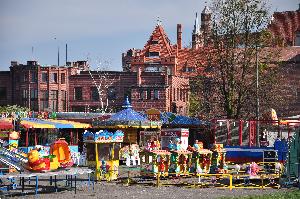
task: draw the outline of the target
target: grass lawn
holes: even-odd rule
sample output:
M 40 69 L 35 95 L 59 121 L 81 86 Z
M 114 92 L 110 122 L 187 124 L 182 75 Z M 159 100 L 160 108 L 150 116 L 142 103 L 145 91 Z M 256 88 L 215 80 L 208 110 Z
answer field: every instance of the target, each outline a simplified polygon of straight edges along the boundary
M 222 197 L 222 199 L 238 199 L 236 198 L 243 199 L 300 199 L 300 190 L 289 190 L 287 191 L 283 191 L 278 193 L 263 195 L 257 195 L 241 197 Z

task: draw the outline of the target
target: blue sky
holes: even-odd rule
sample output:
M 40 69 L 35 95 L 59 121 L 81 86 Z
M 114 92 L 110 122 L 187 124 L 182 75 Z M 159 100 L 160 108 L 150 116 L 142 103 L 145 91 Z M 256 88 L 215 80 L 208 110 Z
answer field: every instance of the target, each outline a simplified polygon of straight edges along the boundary
M 183 45 L 188 45 L 191 40 L 191 33 L 195 16 L 195 12 L 201 12 L 205 5 L 204 0 L 103 0 L 0 0 L 0 70 L 9 70 L 10 61 L 17 61 L 24 64 L 28 60 L 36 60 L 43 65 L 52 65 L 57 64 L 57 47 L 60 46 L 60 63 L 65 63 L 65 44 L 68 43 L 68 60 L 73 61 L 89 59 L 93 66 L 100 62 L 108 62 L 111 70 L 121 70 L 121 53 L 130 48 L 142 48 L 148 39 L 156 24 L 157 16 L 159 16 L 166 31 L 172 43 L 176 42 L 176 24 L 180 22 L 183 26 Z M 271 9 L 279 11 L 294 10 L 298 9 L 299 0 L 269 0 Z M 34 50 L 32 55 L 32 45 Z

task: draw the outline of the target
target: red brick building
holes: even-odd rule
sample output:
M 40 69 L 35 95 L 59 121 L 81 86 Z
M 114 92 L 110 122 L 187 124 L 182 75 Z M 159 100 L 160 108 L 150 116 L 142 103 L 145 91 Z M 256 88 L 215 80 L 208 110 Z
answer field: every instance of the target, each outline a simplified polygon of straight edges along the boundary
M 125 97 L 128 96 L 135 110 L 140 111 L 144 111 L 151 108 L 155 108 L 161 111 L 171 111 L 185 115 L 188 113 L 188 96 L 189 84 L 188 79 L 167 74 L 166 72 L 147 72 L 139 70 L 138 72 L 88 71 L 88 66 L 86 61 L 80 61 L 72 63 L 68 63 L 67 66 L 42 66 L 36 61 L 28 61 L 26 65 L 20 64 L 15 61 L 11 62 L 10 71 L 4 71 L 0 72 L 0 105 L 15 104 L 30 108 L 35 111 L 52 111 L 63 112 L 67 111 L 82 112 L 93 112 L 103 108 L 107 111 L 115 111 L 122 107 Z
M 69 75 L 74 74 L 86 64 L 86 62 L 81 62 L 69 63 L 69 66 L 42 66 L 36 61 L 27 61 L 26 65 L 17 63 L 16 61 L 11 61 L 10 71 L 0 73 L 0 81 L 1 83 L 0 92 L 2 92 L 2 96 L 0 100 L 1 105 L 16 104 L 29 108 L 35 111 L 68 111 L 68 101 Z
M 211 27 L 211 14 L 210 9 L 206 6 L 201 14 L 201 24 L 199 25 L 197 13 L 196 16 L 194 28 L 192 34 L 192 48 L 182 47 L 182 24 L 177 24 L 177 43 L 172 45 L 169 39 L 160 23 L 157 24 L 145 45 L 143 49 L 137 49 L 133 48 L 122 54 L 123 71 L 128 71 L 137 72 L 140 67 L 142 71 L 163 72 L 165 69 L 169 75 L 190 77 L 202 72 L 204 63 L 203 62 L 203 58 L 205 55 Z
M 91 72 L 83 71 L 79 74 L 70 76 L 69 81 L 69 97 L 69 110 L 72 111 L 90 111 L 92 112 L 102 108 L 107 109 L 107 111 L 115 111 L 120 108 L 121 108 L 125 97 L 128 96 L 134 109 L 137 111 L 144 111 L 148 109 L 155 108 L 161 111 L 170 111 L 186 115 L 188 112 L 188 99 L 189 81 L 185 78 L 168 75 L 164 72 L 143 72 L 140 70 L 137 72 L 119 72 L 109 71 L 99 72 L 93 71 Z
M 144 71 L 161 72 L 165 71 L 174 77 L 185 77 L 190 79 L 198 74 L 204 74 L 205 59 L 204 58 L 208 56 L 209 48 L 208 44 L 211 28 L 211 10 L 206 5 L 201 14 L 201 20 L 200 24 L 196 13 L 194 28 L 192 32 L 192 47 L 182 47 L 182 24 L 177 24 L 177 41 L 174 45 L 170 41 L 162 26 L 158 23 L 145 45 L 142 49 L 137 49 L 133 48 L 122 54 L 122 59 L 123 71 L 129 71 L 136 72 L 140 70 Z M 292 95 L 292 100 L 287 103 L 287 106 L 278 111 L 281 115 L 287 116 L 296 115 L 300 115 L 300 57 L 299 59 L 300 53 L 300 43 L 300 8 L 296 11 L 276 12 L 274 13 L 272 23 L 267 27 L 273 36 L 278 39 L 281 53 L 280 62 L 284 64 L 286 67 L 291 68 L 290 72 L 287 76 L 287 79 L 294 87 L 285 88 L 287 91 L 286 95 Z
M 299 6 L 298 10 L 294 11 L 276 12 L 272 15 L 272 20 L 268 28 L 272 33 L 274 37 L 278 39 L 278 44 L 282 46 L 300 46 L 300 3 Z

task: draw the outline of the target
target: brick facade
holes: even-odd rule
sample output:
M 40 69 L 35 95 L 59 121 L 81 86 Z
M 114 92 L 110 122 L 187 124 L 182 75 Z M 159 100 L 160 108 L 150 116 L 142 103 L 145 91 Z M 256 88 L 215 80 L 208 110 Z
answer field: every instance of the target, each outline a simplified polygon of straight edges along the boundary
M 169 75 L 165 73 L 153 72 L 144 72 L 140 71 L 136 72 L 118 72 L 108 71 L 100 72 L 92 71 L 91 73 L 84 71 L 79 74 L 70 76 L 69 83 L 69 96 L 73 96 L 69 100 L 69 111 L 96 111 L 97 108 L 107 108 L 107 111 L 115 111 L 121 108 L 126 96 L 130 97 L 131 104 L 136 111 L 145 111 L 148 109 L 155 108 L 161 111 L 168 111 L 177 112 L 186 115 L 188 112 L 188 96 L 189 84 L 188 79 Z M 97 86 L 100 90 L 101 96 L 93 95 L 93 91 Z M 172 95 L 172 88 L 176 93 L 176 98 L 170 98 Z M 103 105 L 101 103 L 102 100 Z
M 7 101 L 2 103 L 0 100 L 2 105 L 13 104 L 17 104 L 22 106 L 27 107 L 35 111 L 68 111 L 68 97 L 69 99 L 68 91 L 69 77 L 71 74 L 75 74 L 77 70 L 82 69 L 84 62 L 69 63 L 69 66 L 44 66 L 40 65 L 37 61 L 27 61 L 26 65 L 17 63 L 16 61 L 11 61 L 10 71 L 6 73 L 5 77 L 3 76 L 4 72 L 1 73 L 0 76 L 1 85 L 5 85 L 7 92 Z
M 299 9 L 295 11 L 275 12 L 272 17 L 272 20 L 268 27 L 269 31 L 273 34 L 274 37 L 278 39 L 279 45 L 284 46 L 300 46 L 300 3 L 299 5 Z

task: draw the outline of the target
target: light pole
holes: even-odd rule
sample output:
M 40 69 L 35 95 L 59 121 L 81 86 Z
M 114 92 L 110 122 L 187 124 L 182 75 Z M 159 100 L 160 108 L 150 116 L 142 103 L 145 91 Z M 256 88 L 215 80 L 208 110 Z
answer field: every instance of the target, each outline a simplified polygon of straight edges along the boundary
M 259 107 L 259 73 L 258 56 L 258 46 L 256 42 L 256 144 L 259 148 L 260 147 L 259 128 L 259 110 L 260 112 Z
M 54 38 L 57 42 L 57 54 L 58 52 L 57 57 L 58 65 L 56 66 L 59 66 L 60 59 L 59 61 L 60 57 L 59 52 L 59 44 L 57 38 L 56 37 Z

